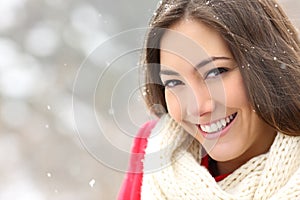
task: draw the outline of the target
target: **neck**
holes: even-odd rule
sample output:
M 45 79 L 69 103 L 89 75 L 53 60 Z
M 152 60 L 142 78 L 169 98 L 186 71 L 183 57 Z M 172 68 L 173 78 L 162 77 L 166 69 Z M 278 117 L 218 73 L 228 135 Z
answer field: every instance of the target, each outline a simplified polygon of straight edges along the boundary
M 250 147 L 251 151 L 249 150 L 244 153 L 240 156 L 238 158 L 227 161 L 217 161 L 217 170 L 218 174 L 216 175 L 219 175 L 231 173 L 240 167 L 252 158 L 257 156 L 268 152 L 270 148 L 273 143 L 276 136 L 276 132 L 273 133 L 275 134 L 270 134 L 270 137 L 266 137 L 266 139 L 260 141 L 264 145 L 257 145 L 261 148 L 251 148 Z

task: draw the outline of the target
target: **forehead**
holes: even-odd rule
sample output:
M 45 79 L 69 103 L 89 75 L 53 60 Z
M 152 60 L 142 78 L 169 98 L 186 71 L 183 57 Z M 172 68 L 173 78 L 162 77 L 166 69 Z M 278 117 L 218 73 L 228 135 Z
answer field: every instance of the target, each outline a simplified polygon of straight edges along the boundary
M 201 22 L 196 20 L 182 20 L 170 26 L 166 31 L 162 37 L 160 45 L 160 49 L 161 65 L 170 65 L 170 62 L 179 62 L 179 60 L 183 60 L 187 63 L 193 65 L 197 64 L 201 60 L 206 59 L 210 57 L 232 57 L 226 43 L 222 37 L 217 31 L 213 29 Z

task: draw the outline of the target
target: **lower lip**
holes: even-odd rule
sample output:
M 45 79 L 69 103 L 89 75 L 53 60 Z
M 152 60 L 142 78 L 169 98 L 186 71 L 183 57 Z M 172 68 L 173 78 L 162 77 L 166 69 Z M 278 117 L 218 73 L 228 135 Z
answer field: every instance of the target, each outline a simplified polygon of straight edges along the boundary
M 213 140 L 218 139 L 218 138 L 223 136 L 227 134 L 229 129 L 230 129 L 233 124 L 235 121 L 237 117 L 237 115 L 236 115 L 233 121 L 231 121 L 229 125 L 228 125 L 223 129 L 220 131 L 213 133 L 209 133 L 203 132 L 199 126 L 198 125 L 198 129 L 204 138 L 209 140 Z

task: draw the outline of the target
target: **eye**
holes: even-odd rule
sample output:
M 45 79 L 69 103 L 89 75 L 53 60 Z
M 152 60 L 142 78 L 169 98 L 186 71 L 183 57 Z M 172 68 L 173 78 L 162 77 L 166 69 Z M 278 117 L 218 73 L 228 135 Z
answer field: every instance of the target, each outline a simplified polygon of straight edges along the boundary
M 179 85 L 183 85 L 183 82 L 179 80 L 174 80 L 176 79 L 172 80 L 168 80 L 164 82 L 164 86 L 168 88 L 174 88 L 174 87 Z
M 219 67 L 221 68 L 215 68 L 207 72 L 206 77 L 207 78 L 213 78 L 223 73 L 228 71 L 229 70 L 223 67 Z

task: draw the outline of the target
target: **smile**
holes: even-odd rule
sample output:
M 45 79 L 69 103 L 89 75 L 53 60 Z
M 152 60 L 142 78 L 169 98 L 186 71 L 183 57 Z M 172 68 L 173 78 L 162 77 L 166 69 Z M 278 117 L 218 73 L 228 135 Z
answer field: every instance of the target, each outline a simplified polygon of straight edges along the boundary
M 234 114 L 228 116 L 213 123 L 205 125 L 198 125 L 200 129 L 204 132 L 208 134 L 215 133 L 221 131 L 227 127 L 235 118 L 237 114 L 238 113 L 234 113 Z

